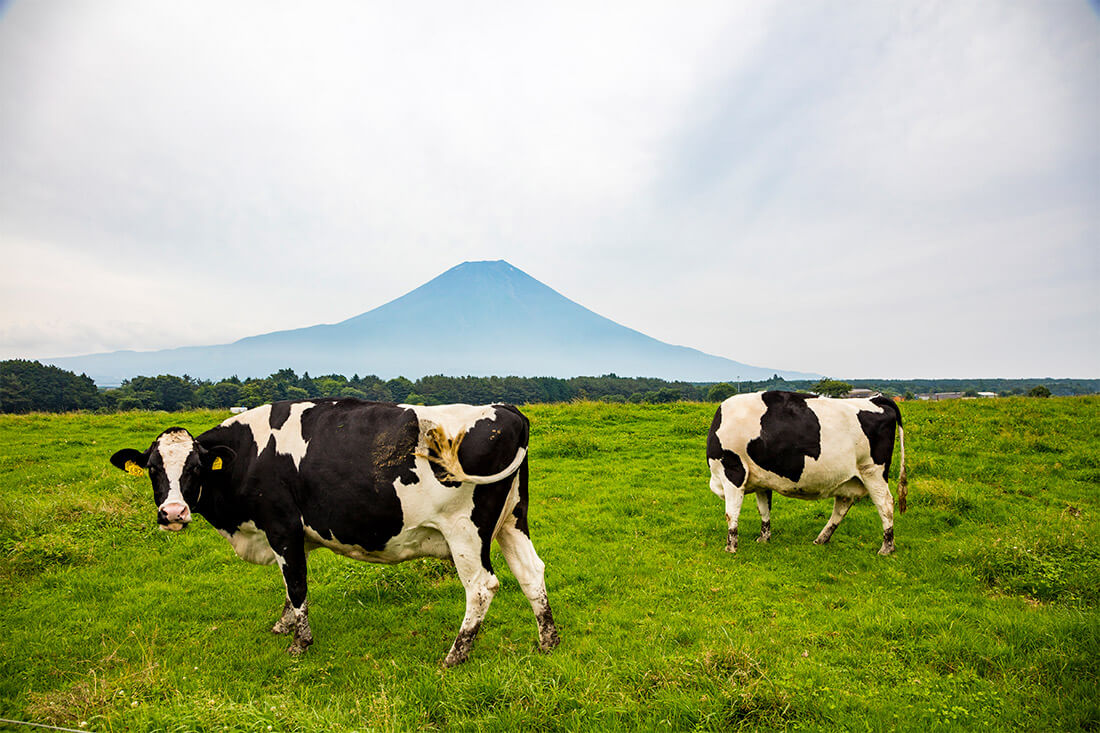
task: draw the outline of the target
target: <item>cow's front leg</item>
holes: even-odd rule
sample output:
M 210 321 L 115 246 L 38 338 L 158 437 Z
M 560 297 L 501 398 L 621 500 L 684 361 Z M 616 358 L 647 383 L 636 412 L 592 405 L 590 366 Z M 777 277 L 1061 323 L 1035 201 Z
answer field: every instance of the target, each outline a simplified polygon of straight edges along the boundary
M 741 487 L 734 486 L 727 482 L 725 486 L 725 512 L 728 528 L 726 552 L 736 553 L 738 546 L 738 529 L 739 517 L 744 497 L 744 493 Z
M 287 597 L 282 618 L 276 623 L 272 630 L 278 633 L 293 632 L 293 641 L 286 651 L 293 655 L 301 655 L 314 641 L 308 619 L 306 557 L 303 543 L 298 541 L 290 541 L 282 545 L 282 553 L 276 550 L 276 559 L 281 569 L 286 588 Z
M 853 498 L 844 496 L 836 496 L 834 499 L 834 506 L 830 517 L 826 525 L 821 531 L 814 541 L 815 544 L 823 544 L 828 543 L 831 537 L 855 501 Z
M 458 527 L 444 533 L 450 547 L 455 567 L 466 593 L 466 608 L 464 618 L 458 634 L 444 661 L 444 666 L 451 667 L 466 661 L 489 606 L 500 584 L 491 567 L 484 567 L 481 549 L 482 540 L 472 523 L 467 527 Z
M 292 631 L 294 627 L 294 609 L 288 597 L 285 601 L 281 617 L 274 625 L 271 630 L 274 634 L 286 634 Z
M 761 532 L 756 542 L 769 542 L 771 538 L 771 525 L 770 516 L 772 501 L 772 490 L 768 489 L 761 489 L 756 494 L 756 500 L 758 509 L 761 519 Z

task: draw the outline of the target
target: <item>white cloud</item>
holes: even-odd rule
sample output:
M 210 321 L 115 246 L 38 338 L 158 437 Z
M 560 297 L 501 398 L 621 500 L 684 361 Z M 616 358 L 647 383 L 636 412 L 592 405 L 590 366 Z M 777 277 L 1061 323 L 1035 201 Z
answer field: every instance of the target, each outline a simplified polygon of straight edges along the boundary
M 1097 265 L 1100 51 L 1095 19 L 1086 4 L 829 3 L 557 5 L 539 8 L 486 4 L 404 6 L 115 2 L 82 8 L 23 1 L 7 7 L 0 25 L 0 244 L 5 260 L 22 264 L 0 275 L 0 354 L 50 356 L 91 350 L 215 343 L 272 330 L 340 320 L 391 300 L 461 260 L 504 258 L 584 305 L 656 337 L 751 363 L 849 376 L 1035 373 L 1097 375 L 1100 357 L 1085 314 L 1097 313 Z M 1044 322 L 1040 348 L 1024 352 L 1009 343 L 1018 324 Z M 931 321 L 943 348 L 916 351 L 911 344 Z M 155 307 L 182 303 L 190 318 L 158 323 Z M 859 333 L 862 349 L 844 342 Z

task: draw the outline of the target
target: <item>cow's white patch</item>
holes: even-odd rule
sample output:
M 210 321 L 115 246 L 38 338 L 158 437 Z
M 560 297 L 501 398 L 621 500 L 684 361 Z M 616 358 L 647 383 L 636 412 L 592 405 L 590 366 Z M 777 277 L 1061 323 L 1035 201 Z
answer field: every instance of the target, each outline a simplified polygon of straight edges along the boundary
M 797 482 L 770 472 L 752 461 L 746 445 L 759 436 L 761 418 L 767 409 L 760 392 L 732 398 L 721 405 L 722 419 L 717 432 L 722 448 L 735 452 L 744 462 L 748 475 L 744 491 L 749 494 L 759 489 L 769 489 L 790 498 L 819 499 L 838 496 L 856 498 L 868 495 L 862 482 L 850 480 L 861 475 L 861 469 L 873 464 L 870 454 L 870 445 L 857 417 L 859 412 L 883 412 L 883 408 L 867 399 L 810 398 L 805 402 L 817 417 L 820 425 L 820 455 L 816 458 L 806 456 L 802 475 Z M 711 490 L 721 496 L 715 485 L 716 481 L 721 486 L 721 463 L 709 460 L 712 475 Z
M 457 446 L 464 434 L 479 421 L 485 419 L 497 421 L 497 405 L 483 405 L 451 404 L 436 406 L 400 405 L 415 412 L 420 424 L 420 441 L 417 452 L 418 473 L 421 462 L 427 463 L 426 455 L 430 449 L 443 458 L 440 465 L 459 480 L 480 484 L 492 483 L 507 477 L 519 469 L 527 453 L 526 447 L 519 447 L 510 464 L 496 474 L 484 475 L 467 474 L 462 466 L 458 465 Z M 434 443 L 441 439 L 445 442 L 443 446 Z M 448 458 L 444 455 L 449 448 L 452 452 Z
M 171 504 L 188 505 L 182 494 L 181 480 L 186 461 L 194 449 L 193 437 L 184 431 L 174 431 L 162 434 L 158 439 L 157 448 L 169 485 L 169 493 L 161 507 Z
M 433 406 L 410 405 L 404 404 L 398 406 L 413 410 L 422 424 L 435 425 L 442 427 L 447 434 L 453 436 L 465 431 L 472 427 L 478 421 L 484 419 L 496 420 L 496 411 L 493 405 L 483 405 L 453 404 Z
M 297 469 L 308 451 L 308 442 L 303 437 L 301 420 L 303 413 L 317 404 L 312 402 L 302 402 L 291 405 L 289 416 L 280 428 L 273 430 L 270 426 L 271 404 L 262 406 L 223 421 L 222 426 L 241 424 L 249 427 L 260 453 L 265 450 L 273 436 L 275 440 L 275 450 L 277 454 L 290 456 Z
M 251 563 L 262 565 L 269 565 L 276 562 L 276 554 L 268 541 L 265 533 L 257 527 L 253 521 L 250 520 L 241 524 L 234 532 L 230 533 L 219 529 L 219 533 L 229 541 L 238 556 Z
M 343 542 L 334 535 L 324 536 L 308 525 L 303 525 L 307 541 L 313 546 L 324 547 L 338 554 L 357 560 L 374 563 L 393 564 L 419 557 L 434 557 L 445 558 L 451 556 L 449 547 L 440 530 L 429 527 L 411 527 L 406 523 L 399 534 L 389 540 L 384 548 L 378 551 L 367 551 L 363 546 Z

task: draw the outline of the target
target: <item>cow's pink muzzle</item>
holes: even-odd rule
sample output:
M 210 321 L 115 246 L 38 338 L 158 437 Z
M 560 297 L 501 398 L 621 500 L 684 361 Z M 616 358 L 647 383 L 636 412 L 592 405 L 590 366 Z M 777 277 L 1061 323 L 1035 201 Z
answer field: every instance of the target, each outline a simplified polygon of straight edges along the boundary
M 186 504 L 176 503 L 166 503 L 159 508 L 158 515 L 158 522 L 161 529 L 171 531 L 181 531 L 191 520 L 191 514 L 190 509 Z

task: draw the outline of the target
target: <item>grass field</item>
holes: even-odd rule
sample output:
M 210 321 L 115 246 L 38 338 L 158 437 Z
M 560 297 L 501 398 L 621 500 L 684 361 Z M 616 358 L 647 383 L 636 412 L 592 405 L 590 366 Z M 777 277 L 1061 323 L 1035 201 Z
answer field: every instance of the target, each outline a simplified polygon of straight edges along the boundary
M 896 520 L 896 556 L 878 557 L 882 526 L 868 500 L 858 502 L 828 546 L 811 545 L 831 506 L 775 497 L 772 543 L 743 542 L 737 556 L 726 555 L 723 503 L 709 491 L 704 446 L 714 404 L 618 405 L 587 403 L 523 408 L 532 421 L 532 538 L 543 560 L 562 645 L 546 656 L 537 652 L 535 619 L 498 551 L 493 556 L 502 584 L 467 664 L 450 670 L 440 666 L 463 616 L 464 592 L 451 566 L 435 559 L 376 567 L 317 551 L 310 560 L 310 618 L 317 643 L 300 659 L 285 654 L 287 639 L 267 633 L 282 606 L 283 586 L 276 568 L 247 565 L 202 519 L 180 535 L 157 531 L 148 480 L 129 477 L 106 463 L 118 447 L 144 447 L 165 427 L 179 424 L 197 433 L 227 416 L 216 412 L 3 416 L 0 428 L 0 717 L 93 730 L 311 730 L 510 729 L 519 730 L 944 729 L 1036 730 L 1100 728 L 1100 397 L 903 403 L 910 482 L 909 511 Z M 759 523 L 753 502 L 745 502 L 741 536 L 754 537 Z

